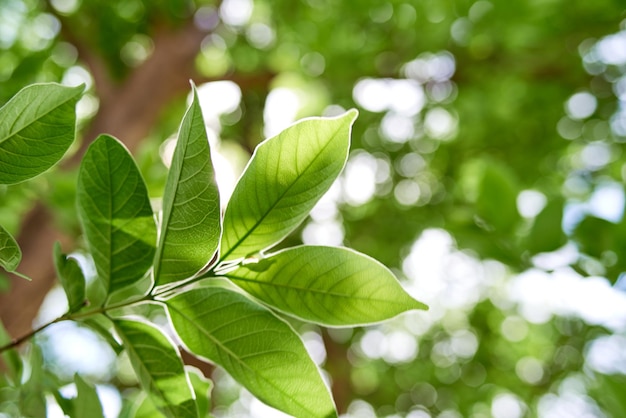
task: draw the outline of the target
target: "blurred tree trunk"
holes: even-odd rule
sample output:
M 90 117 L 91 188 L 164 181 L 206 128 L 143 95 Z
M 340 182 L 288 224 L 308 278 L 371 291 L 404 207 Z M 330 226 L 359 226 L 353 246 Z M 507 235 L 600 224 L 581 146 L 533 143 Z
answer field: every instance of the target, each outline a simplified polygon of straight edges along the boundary
M 154 37 L 154 50 L 151 56 L 139 66 L 120 84 L 115 84 L 108 78 L 106 68 L 98 56 L 80 43 L 80 38 L 73 35 L 65 25 L 62 35 L 75 45 L 83 62 L 88 66 L 95 80 L 95 88 L 100 100 L 99 111 L 84 134 L 80 149 L 66 163 L 67 168 L 78 165 L 88 146 L 101 132 L 117 136 L 132 152 L 147 135 L 159 116 L 165 105 L 178 96 L 185 94 L 189 91 L 189 79 L 198 79 L 194 66 L 194 62 L 206 33 L 199 29 L 191 21 L 183 28 L 159 27 Z M 29 332 L 33 321 L 45 296 L 56 281 L 52 257 L 52 248 L 55 241 L 62 240 L 66 252 L 71 244 L 70 239 L 61 236 L 52 223 L 52 216 L 41 203 L 37 203 L 24 220 L 18 238 L 24 256 L 19 270 L 32 278 L 32 282 L 12 276 L 10 292 L 0 294 L 0 317 L 10 335 L 15 338 Z

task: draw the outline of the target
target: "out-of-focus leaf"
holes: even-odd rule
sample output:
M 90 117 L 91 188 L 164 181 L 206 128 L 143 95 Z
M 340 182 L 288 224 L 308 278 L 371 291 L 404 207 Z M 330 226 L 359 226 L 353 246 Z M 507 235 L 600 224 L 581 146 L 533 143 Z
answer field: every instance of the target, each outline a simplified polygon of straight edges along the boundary
M 154 262 L 154 274 L 157 285 L 162 285 L 191 277 L 210 261 L 217 250 L 221 232 L 219 194 L 216 185 L 208 140 L 196 89 L 193 87 L 193 100 L 182 121 L 163 197 L 163 213 L 159 241 Z
M 75 402 L 73 418 L 102 418 L 104 417 L 101 403 L 95 388 L 86 382 L 76 373 L 74 381 L 75 380 L 77 395 Z
M 15 349 L 10 349 L 2 352 L 2 359 L 7 369 L 9 375 L 14 384 L 17 384 L 21 379 L 23 367 L 22 362 L 18 353 Z M 0 320 L 0 346 L 11 343 L 11 338 L 4 327 L 4 326 Z
M 528 238 L 527 247 L 531 253 L 547 252 L 555 250 L 564 245 L 566 241 L 566 237 L 562 228 L 563 208 L 564 202 L 562 198 L 555 198 L 550 200 L 541 212 L 536 216 Z
M 74 312 L 82 307 L 85 300 L 85 279 L 82 271 L 76 260 L 68 257 L 62 253 L 61 245 L 57 242 L 54 247 L 54 262 L 58 278 L 67 296 L 69 309 L 70 312 Z
M 144 390 L 148 392 L 151 399 L 161 413 L 168 417 L 173 418 L 197 417 L 197 409 L 181 358 L 174 344 L 157 328 L 146 323 L 127 319 L 115 319 L 114 323 L 126 349 L 130 360 Z
M 336 416 L 333 402 L 316 366 L 309 356 L 302 342 L 292 328 L 265 308 L 251 301 L 243 295 L 222 287 L 202 287 L 177 295 L 166 301 L 172 322 L 177 333 L 189 351 L 220 365 L 253 394 L 267 404 L 297 417 L 332 417 Z
M 311 118 L 296 123 L 278 135 L 265 141 L 257 147 L 252 158 L 238 183 L 228 204 L 224 217 L 224 228 L 221 244 L 221 260 L 233 260 L 262 251 L 278 243 L 303 221 L 315 204 L 328 189 L 344 167 L 350 142 L 351 127 L 358 114 L 355 109 L 335 118 Z
M 27 357 L 30 368 L 30 375 L 27 382 L 21 386 L 19 401 L 19 410 L 24 416 L 31 417 L 42 417 L 46 416 L 45 383 L 44 384 L 45 374 L 43 367 L 43 357 L 40 348 L 34 344 L 30 344 L 30 355 Z
M 0 184 L 15 184 L 36 176 L 44 172 L 60 160 L 74 140 L 76 119 L 75 106 L 85 86 L 69 87 L 53 83 L 42 83 L 25 87 L 0 109 Z
M 488 225 L 492 227 L 497 231 L 503 233 L 507 233 L 513 230 L 520 218 L 519 214 L 517 210 L 516 201 L 519 190 L 516 185 L 515 178 L 509 169 L 499 163 L 490 160 L 484 162 L 482 174 L 478 188 L 478 194 L 476 204 L 476 214 Z
M 301 246 L 281 251 L 266 258 L 257 263 L 245 264 L 233 271 L 226 273 L 226 277 L 245 290 L 265 303 L 286 313 L 305 320 L 329 326 L 352 326 L 368 324 L 385 320 L 411 309 L 426 309 L 425 305 L 411 298 L 403 289 L 391 271 L 375 260 L 367 256 L 346 248 L 315 246 Z
M 156 240 L 156 227 L 145 184 L 130 154 L 118 140 L 110 136 L 101 135 L 89 148 L 82 162 L 78 178 L 77 195 L 79 216 L 90 252 L 94 260 L 99 279 L 104 282 L 107 294 L 138 281 L 146 272 L 153 260 Z

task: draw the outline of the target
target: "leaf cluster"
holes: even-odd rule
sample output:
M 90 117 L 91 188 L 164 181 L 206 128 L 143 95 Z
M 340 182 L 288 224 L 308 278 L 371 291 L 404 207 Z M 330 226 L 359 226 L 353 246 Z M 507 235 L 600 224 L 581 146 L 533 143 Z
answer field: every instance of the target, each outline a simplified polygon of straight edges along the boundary
M 261 401 L 297 417 L 328 417 L 337 415 L 331 394 L 295 330 L 280 316 L 285 315 L 324 326 L 349 327 L 383 321 L 408 310 L 427 308 L 406 293 L 392 273 L 376 260 L 350 249 L 319 246 L 299 246 L 272 253 L 270 249 L 297 228 L 341 172 L 348 156 L 351 128 L 358 114 L 354 109 L 336 117 L 305 119 L 259 145 L 241 177 L 223 215 L 205 126 L 195 86 L 192 101 L 181 122 L 176 145 L 161 204 L 157 211 L 152 207 L 142 175 L 130 153 L 118 139 L 102 134 L 92 143 L 82 161 L 77 180 L 77 209 L 87 248 L 97 272 L 96 281 L 89 288 L 78 262 L 58 245 L 53 249 L 57 274 L 68 298 L 68 312 L 59 319 L 101 324 L 97 330 L 117 336 L 126 351 L 151 406 L 167 417 L 194 417 L 207 415 L 197 405 L 207 405 L 208 390 L 198 391 L 177 349 L 179 342 L 192 354 L 221 366 Z M 75 137 L 74 106 L 83 90 L 48 83 L 26 88 L 0 110 L 0 162 L 0 182 L 7 184 L 24 181 L 44 172 L 61 158 Z M 0 261 L 5 269 L 14 273 L 20 262 L 20 249 L 11 235 L 2 228 L 0 232 Z M 95 391 L 79 377 L 75 377 L 79 398 L 65 409 L 73 417 L 94 403 Z M 140 314 L 146 305 L 165 310 L 175 337 Z

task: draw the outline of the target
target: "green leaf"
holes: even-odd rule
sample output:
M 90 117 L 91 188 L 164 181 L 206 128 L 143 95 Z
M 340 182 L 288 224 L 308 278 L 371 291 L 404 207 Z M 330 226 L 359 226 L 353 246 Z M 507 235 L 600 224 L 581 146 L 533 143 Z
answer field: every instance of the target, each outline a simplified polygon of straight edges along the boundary
M 31 417 L 42 417 L 46 416 L 45 383 L 46 376 L 43 366 L 43 356 L 40 347 L 34 343 L 29 346 L 30 354 L 25 361 L 29 366 L 30 372 L 28 381 L 21 386 L 19 401 L 19 409 L 22 416 Z
M 6 368 L 6 372 L 13 382 L 16 386 L 20 382 L 22 375 L 23 368 L 22 361 L 16 349 L 12 348 L 6 350 L 1 353 L 1 360 L 3 361 Z M 9 335 L 1 321 L 0 322 L 0 346 L 3 346 L 12 342 L 11 336 Z
M 204 376 L 197 368 L 186 365 L 185 368 L 195 395 L 198 414 L 198 418 L 207 418 L 211 416 L 210 413 L 211 406 L 210 401 L 210 395 L 213 385 L 212 381 Z
M 351 127 L 358 114 L 356 110 L 352 110 L 336 118 L 313 118 L 304 120 L 290 127 L 275 137 L 268 139 L 259 145 L 239 181 L 228 204 L 224 218 L 224 228 L 221 244 L 221 261 L 241 258 L 269 248 L 284 238 L 302 222 L 319 199 L 330 187 L 345 165 L 349 148 Z
M 74 140 L 76 119 L 75 106 L 84 89 L 83 85 L 76 87 L 68 87 L 52 83 L 36 84 L 24 88 L 0 109 L 0 184 L 15 184 L 39 175 L 57 163 L 63 156 Z
M 292 328 L 265 308 L 253 302 L 240 293 L 221 287 L 202 287 L 180 294 L 166 301 L 171 320 L 177 333 L 189 351 L 214 362 L 222 367 L 259 399 L 267 404 L 297 417 L 336 417 L 336 412 L 330 394 L 323 381 L 316 366 L 310 358 L 302 342 Z
M 107 294 L 138 281 L 151 265 L 155 251 L 156 227 L 145 184 L 130 154 L 118 140 L 110 136 L 101 135 L 89 148 L 82 162 L 79 173 L 77 190 L 78 212 L 88 246 L 94 260 L 99 279 L 103 281 Z
M 270 256 L 258 263 L 245 264 L 233 271 L 226 273 L 226 277 L 251 294 L 265 303 L 283 312 L 305 320 L 328 326 L 351 326 L 368 324 L 385 320 L 411 309 L 428 309 L 425 305 L 411 298 L 403 289 L 391 271 L 374 259 L 350 249 L 318 246 L 302 246 L 284 250 Z
M 517 208 L 517 196 L 519 191 L 517 185 L 514 175 L 510 169 L 499 162 L 489 160 L 484 162 L 482 177 L 480 181 L 476 209 L 477 215 L 492 228 L 501 233 L 506 233 L 513 230 L 520 218 Z
M 201 109 L 199 105 L 197 93 L 194 86 L 193 91 L 193 100 L 182 122 L 163 197 L 163 214 L 159 241 L 154 262 L 154 274 L 157 285 L 166 284 L 191 277 L 209 262 L 217 250 L 221 231 L 219 194 L 215 180 L 208 139 Z
M 75 381 L 77 392 L 74 409 L 74 417 L 79 418 L 85 417 L 94 418 L 102 418 L 104 417 L 101 403 L 95 388 L 86 382 L 76 373 L 74 381 Z
M 134 320 L 122 319 L 115 319 L 114 323 L 126 349 L 132 365 L 144 389 L 149 393 L 150 397 L 157 407 L 165 416 L 173 418 L 197 417 L 196 404 L 184 368 L 182 360 L 173 342 L 154 326 Z
M 564 245 L 567 239 L 561 226 L 562 224 L 564 200 L 561 198 L 555 198 L 550 200 L 540 213 L 536 217 L 530 231 L 526 248 L 532 253 L 546 252 L 553 251 Z
M 0 225 L 0 266 L 9 272 L 13 272 L 18 266 L 22 258 L 22 254 L 18 244 L 11 234 Z
M 67 296 L 69 309 L 70 312 L 75 312 L 83 306 L 85 299 L 85 279 L 82 271 L 79 265 L 75 259 L 70 258 L 63 254 L 60 243 L 56 241 L 54 248 L 54 262 L 57 275 Z

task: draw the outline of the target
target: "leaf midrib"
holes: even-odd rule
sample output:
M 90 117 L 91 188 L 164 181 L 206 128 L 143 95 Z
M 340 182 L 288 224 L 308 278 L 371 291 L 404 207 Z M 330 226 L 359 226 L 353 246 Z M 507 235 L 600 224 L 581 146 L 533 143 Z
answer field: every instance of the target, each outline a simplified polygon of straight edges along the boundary
M 36 117 L 28 124 L 20 128 L 15 131 L 9 131 L 6 136 L 0 139 L 0 145 L 1 145 L 12 137 L 18 134 L 49 114 L 56 110 L 70 101 L 75 99 L 80 93 L 78 93 L 61 102 L 56 106 L 52 108 L 43 114 Z M 20 113 L 14 122 L 17 122 L 17 118 L 24 113 L 28 107 L 27 105 Z M 4 109 L 6 106 L 5 104 L 0 110 Z
M 195 321 L 184 313 L 179 309 L 171 304 L 165 303 L 168 307 L 176 312 L 193 326 L 197 329 L 213 343 L 221 349 L 245 369 L 252 373 L 254 375 L 258 376 L 269 385 L 297 404 L 303 409 L 307 411 L 312 412 L 308 407 L 299 402 L 270 380 L 266 378 L 264 374 L 257 372 L 253 369 L 239 357 L 229 349 L 226 347 L 207 330 L 197 325 Z
M 161 227 L 161 234 L 154 262 L 154 277 L 155 283 L 158 283 L 162 268 L 161 267 L 162 258 L 169 230 L 169 226 L 173 211 L 174 201 L 178 193 L 180 177 L 182 174 L 188 150 L 189 140 L 189 135 L 185 139 L 185 145 L 182 149 L 182 155 L 180 169 L 175 173 L 175 178 L 172 192 L 167 194 L 173 198 L 167 200 L 165 208 L 167 211 L 167 216 L 165 216 L 166 212 L 164 211 L 163 221 Z M 187 116 L 191 117 L 190 118 L 189 134 L 193 125 L 193 121 L 196 115 L 196 110 L 193 105 L 188 109 L 188 114 L 183 119 L 184 122 Z M 181 140 L 180 134 L 178 140 Z M 168 182 L 169 180 L 169 173 L 168 175 Z
M 167 410 L 170 414 L 171 417 L 175 418 L 176 416 L 175 412 L 172 404 L 171 406 L 166 397 L 164 392 L 160 389 L 156 383 L 156 379 L 152 379 L 152 373 L 151 373 L 141 357 L 138 353 L 134 348 L 134 344 L 130 344 L 130 339 L 129 341 L 127 337 L 125 338 L 129 344 L 126 345 L 126 349 L 134 352 L 135 356 L 138 360 L 142 368 L 150 378 L 150 385 L 158 394 L 162 399 L 166 400 L 165 405 L 166 403 Z M 120 328 L 119 321 L 118 323 L 118 329 Z M 123 334 L 127 335 L 126 333 L 122 332 Z
M 292 187 L 294 187 L 305 173 L 321 155 L 334 140 L 330 140 L 323 146 L 321 150 L 297 177 L 284 191 L 249 230 L 230 248 L 228 252 L 221 256 L 219 262 L 225 261 L 229 255 L 257 229 L 265 219 L 274 209 Z M 333 132 L 332 137 L 334 138 L 344 125 L 341 125 Z M 344 163 L 345 165 L 345 158 Z

